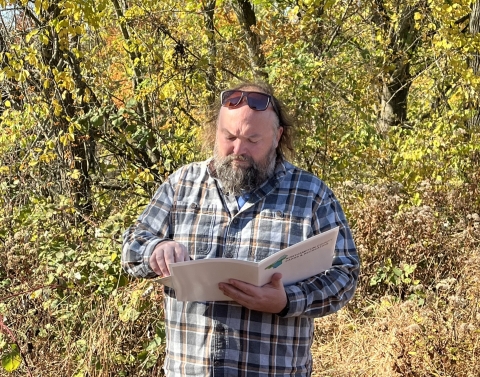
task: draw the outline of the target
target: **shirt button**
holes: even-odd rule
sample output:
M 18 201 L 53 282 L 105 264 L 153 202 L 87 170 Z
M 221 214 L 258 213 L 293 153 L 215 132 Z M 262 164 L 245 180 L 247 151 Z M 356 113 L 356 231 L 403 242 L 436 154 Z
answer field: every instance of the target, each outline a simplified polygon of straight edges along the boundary
M 197 208 L 197 204 L 195 203 L 191 203 L 190 206 L 190 208 L 195 209 Z
M 276 214 L 277 217 L 282 218 L 283 218 L 283 212 L 281 211 L 277 211 Z
M 234 224 L 238 224 L 239 222 L 239 220 L 238 219 L 234 219 L 233 222 Z

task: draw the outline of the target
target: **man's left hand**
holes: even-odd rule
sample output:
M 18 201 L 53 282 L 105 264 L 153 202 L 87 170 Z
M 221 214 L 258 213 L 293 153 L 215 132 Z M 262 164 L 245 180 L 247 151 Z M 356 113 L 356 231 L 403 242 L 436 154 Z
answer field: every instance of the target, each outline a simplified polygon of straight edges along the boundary
M 271 313 L 279 313 L 284 309 L 287 303 L 287 296 L 283 284 L 281 280 L 282 276 L 280 273 L 275 273 L 272 277 L 271 281 L 263 286 L 259 287 L 234 279 L 230 279 L 228 283 L 220 283 L 219 288 L 224 294 L 243 306 L 247 307 L 248 309 Z

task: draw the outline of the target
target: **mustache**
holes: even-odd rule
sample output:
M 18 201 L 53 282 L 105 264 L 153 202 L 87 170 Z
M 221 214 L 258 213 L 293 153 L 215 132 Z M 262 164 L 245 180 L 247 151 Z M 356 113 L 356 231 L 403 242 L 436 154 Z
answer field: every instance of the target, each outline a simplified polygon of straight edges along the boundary
M 232 154 L 227 156 L 223 159 L 223 163 L 229 163 L 235 160 L 243 161 L 247 161 L 253 164 L 254 162 L 252 158 L 247 156 L 240 155 L 236 155 Z

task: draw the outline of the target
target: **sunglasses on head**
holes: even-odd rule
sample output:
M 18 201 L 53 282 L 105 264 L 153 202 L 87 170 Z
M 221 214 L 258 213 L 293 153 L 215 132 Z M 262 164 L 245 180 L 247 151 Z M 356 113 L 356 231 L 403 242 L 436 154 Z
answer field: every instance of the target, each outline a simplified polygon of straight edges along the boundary
M 252 91 L 232 90 L 225 90 L 227 91 L 222 91 L 220 97 L 222 106 L 232 108 L 239 106 L 244 98 L 246 98 L 247 103 L 250 108 L 257 111 L 263 111 L 267 109 L 270 103 L 271 103 L 274 110 L 278 116 L 278 113 L 272 97 L 271 95 L 265 93 Z

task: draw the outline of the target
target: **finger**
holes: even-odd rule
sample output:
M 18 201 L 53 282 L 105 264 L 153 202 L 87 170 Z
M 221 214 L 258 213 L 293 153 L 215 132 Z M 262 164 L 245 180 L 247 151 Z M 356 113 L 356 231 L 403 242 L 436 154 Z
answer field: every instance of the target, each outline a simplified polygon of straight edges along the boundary
M 231 279 L 228 285 L 231 291 L 235 296 L 234 298 L 239 302 L 238 300 L 241 300 L 243 304 L 243 302 L 253 302 L 257 301 L 261 299 L 261 288 L 239 280 Z
M 282 274 L 280 273 L 275 273 L 272 277 L 270 282 L 271 286 L 278 289 L 283 287 L 282 278 Z
M 158 275 L 163 276 L 167 276 L 169 275 L 164 262 L 164 258 L 163 254 L 164 254 L 163 248 L 159 247 L 154 250 L 149 260 L 152 270 Z
M 164 260 L 165 266 L 168 271 L 169 275 L 170 274 L 169 267 L 170 264 L 175 263 L 175 246 L 171 245 L 165 245 L 164 248 Z
M 157 258 L 156 260 L 161 272 L 161 276 L 167 277 L 165 276 L 170 276 L 170 270 L 169 272 L 168 266 L 165 259 L 165 251 L 162 247 L 159 251 L 158 255 L 157 253 Z
M 247 306 L 246 304 L 249 299 L 251 299 L 251 297 L 247 295 L 243 292 L 231 284 L 225 283 L 220 283 L 219 285 L 219 289 L 227 296 L 231 298 L 241 305 Z
M 229 284 L 234 287 L 237 291 L 242 293 L 246 295 L 247 296 L 254 296 L 258 287 L 252 285 L 239 280 L 233 279 L 229 279 Z
M 183 249 L 184 257 L 184 259 L 182 260 L 186 261 L 190 260 L 190 257 L 188 252 L 186 248 L 182 243 L 181 245 Z
M 154 251 L 150 257 L 149 259 L 149 263 L 151 268 L 157 275 L 161 275 L 161 271 L 156 260 L 156 250 L 154 250 Z
M 185 255 L 187 254 L 186 249 L 187 248 L 183 245 L 178 243 L 175 243 L 174 248 L 174 254 L 175 262 L 180 262 L 185 261 Z

